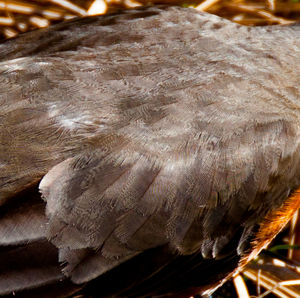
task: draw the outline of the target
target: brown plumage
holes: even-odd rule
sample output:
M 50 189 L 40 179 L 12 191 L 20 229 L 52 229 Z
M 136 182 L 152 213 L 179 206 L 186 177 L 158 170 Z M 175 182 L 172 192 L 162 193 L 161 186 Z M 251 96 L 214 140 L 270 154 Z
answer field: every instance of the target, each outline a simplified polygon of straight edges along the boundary
M 179 7 L 155 7 L 128 11 L 113 15 L 82 18 L 23 35 L 0 45 L 0 275 L 0 294 L 66 296 L 79 292 L 97 296 L 127 296 L 132 297 L 168 295 L 185 296 L 213 289 L 256 254 L 277 234 L 300 204 L 297 190 L 300 185 L 300 26 L 244 27 L 211 15 Z

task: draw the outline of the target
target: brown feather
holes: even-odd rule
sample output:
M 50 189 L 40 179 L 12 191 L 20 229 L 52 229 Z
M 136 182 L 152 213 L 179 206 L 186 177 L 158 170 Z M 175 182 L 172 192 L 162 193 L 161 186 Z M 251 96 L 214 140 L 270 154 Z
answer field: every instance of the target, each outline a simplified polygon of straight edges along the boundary
M 59 279 L 80 284 L 87 282 L 86 291 L 95 295 L 122 295 L 135 297 L 211 290 L 231 275 L 236 268 L 255 254 L 277 233 L 299 204 L 299 196 L 288 198 L 300 185 L 300 119 L 299 115 L 300 77 L 300 26 L 246 28 L 211 15 L 177 7 L 155 7 L 126 11 L 119 14 L 78 19 L 23 35 L 0 45 L 0 207 L 7 212 L 0 217 L 0 233 L 6 237 L 0 245 L 0 256 L 14 258 L 7 252 L 18 250 L 38 254 L 38 241 L 45 241 L 44 251 L 54 252 L 48 259 L 55 274 L 50 275 L 37 255 L 35 273 L 29 263 L 20 258 L 17 273 L 10 275 L 8 288 L 5 280 L 0 278 L 0 293 L 24 290 L 29 277 L 28 289 L 49 287 L 59 283 Z M 38 182 L 45 203 L 31 200 L 40 198 L 36 187 Z M 271 232 L 266 233 L 269 220 L 274 222 Z M 27 189 L 34 189 L 34 194 L 25 196 Z M 46 233 L 48 241 L 40 239 Z

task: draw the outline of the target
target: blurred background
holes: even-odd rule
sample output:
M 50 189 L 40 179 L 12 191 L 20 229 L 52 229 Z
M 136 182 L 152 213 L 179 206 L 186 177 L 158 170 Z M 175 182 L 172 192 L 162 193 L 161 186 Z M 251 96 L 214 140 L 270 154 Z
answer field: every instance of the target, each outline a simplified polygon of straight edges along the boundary
M 121 9 L 132 8 L 144 5 L 167 4 L 194 8 L 221 16 L 241 24 L 251 26 L 276 25 L 288 25 L 300 21 L 300 0 L 221 0 L 150 0 L 40 0 L 22 1 L 0 0 L 0 43 L 6 39 L 13 38 L 22 33 L 31 30 L 46 27 L 52 24 L 80 16 L 94 15 L 115 12 Z M 243 298 L 252 297 L 300 297 L 300 221 L 297 213 L 283 232 L 279 234 L 267 250 L 263 251 L 258 258 L 254 260 L 241 272 L 230 281 L 223 285 L 212 297 L 216 298 L 227 297 L 239 297 Z
M 4 0 L 0 0 L 0 39 L 9 38 L 13 37 L 20 33 L 30 30 L 49 26 L 51 24 L 72 18 L 76 16 L 81 16 L 110 13 L 121 9 L 138 7 L 136 6 L 162 4 L 179 5 L 187 7 L 191 6 L 203 11 L 205 11 L 227 18 L 235 22 L 246 25 L 288 24 L 296 20 L 300 21 L 300 0 L 254 0 L 250 1 L 244 0 L 171 0 L 74 0 L 27 0 L 20 1 Z

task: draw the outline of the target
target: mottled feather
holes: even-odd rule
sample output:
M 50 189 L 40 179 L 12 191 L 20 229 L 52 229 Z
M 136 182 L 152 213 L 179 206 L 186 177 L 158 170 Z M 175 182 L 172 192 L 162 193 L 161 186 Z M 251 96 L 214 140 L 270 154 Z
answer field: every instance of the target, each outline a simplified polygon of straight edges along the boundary
M 250 252 L 257 232 L 267 214 L 281 207 L 292 192 L 300 186 L 300 113 L 300 33 L 299 26 L 285 27 L 244 27 L 211 15 L 188 9 L 172 7 L 154 7 L 112 15 L 82 18 L 23 35 L 0 45 L 0 205 L 9 212 L 0 219 L 0 235 L 13 232 L 12 240 L 3 240 L 0 245 L 16 245 L 29 241 L 28 248 L 42 237 L 57 248 L 57 274 L 45 281 L 37 279 L 27 287 L 32 288 L 69 278 L 78 285 L 100 277 L 98 286 L 105 295 L 144 296 L 180 292 L 189 288 L 189 294 L 211 288 L 228 276 Z M 34 189 L 40 181 L 40 192 L 47 206 L 41 218 L 43 203 L 19 210 L 17 206 L 31 197 L 22 194 L 28 189 Z M 110 288 L 107 279 L 115 279 L 132 268 L 137 269 Z M 25 278 L 21 286 L 11 285 L 11 291 L 23 289 Z M 47 228 L 40 229 L 39 222 L 44 225 L 47 219 Z M 0 284 L 0 293 L 9 291 Z M 24 215 L 28 220 L 23 228 Z M 140 268 L 144 262 L 148 267 Z

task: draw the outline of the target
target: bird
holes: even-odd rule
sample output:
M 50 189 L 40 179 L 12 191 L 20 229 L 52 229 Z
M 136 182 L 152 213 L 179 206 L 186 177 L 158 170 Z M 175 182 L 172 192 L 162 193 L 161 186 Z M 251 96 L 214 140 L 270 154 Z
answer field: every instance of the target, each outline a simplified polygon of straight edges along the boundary
M 172 6 L 155 6 L 127 10 L 108 15 L 77 18 L 39 30 L 28 32 L 0 44 L 0 295 L 14 295 L 18 297 L 70 297 L 74 295 L 85 297 L 185 297 L 210 294 L 258 254 L 285 225 L 300 205 L 300 24 L 286 26 L 246 27 L 195 9 Z

